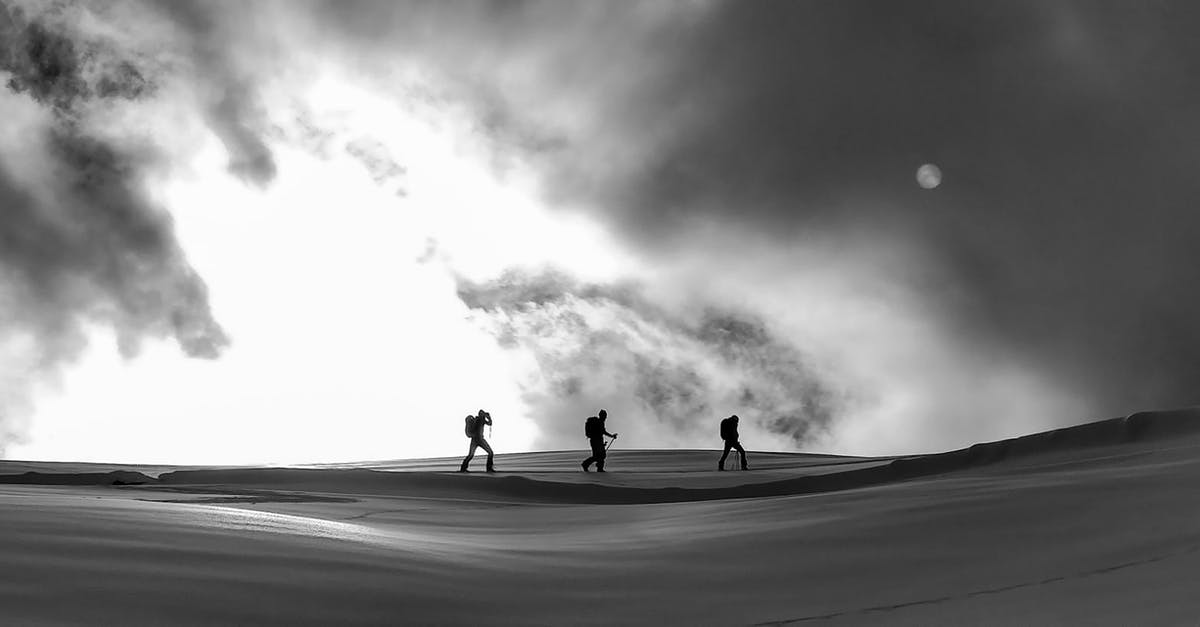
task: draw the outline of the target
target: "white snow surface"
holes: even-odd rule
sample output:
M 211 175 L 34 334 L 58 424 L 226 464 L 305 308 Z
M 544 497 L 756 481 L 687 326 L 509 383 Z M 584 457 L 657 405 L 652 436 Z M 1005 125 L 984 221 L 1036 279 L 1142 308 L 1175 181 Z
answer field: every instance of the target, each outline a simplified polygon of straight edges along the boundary
M 714 451 L 614 451 L 605 476 L 578 470 L 583 450 L 497 456 L 497 475 L 452 473 L 458 459 L 379 462 L 284 469 L 152 469 L 144 485 L 39 485 L 56 472 L 58 482 L 96 483 L 87 476 L 129 466 L 0 461 L 0 555 L 0 623 L 16 625 L 359 625 L 517 625 L 974 624 L 1193 624 L 1200 611 L 1194 576 L 1200 568 L 1200 414 L 1190 411 L 1153 414 L 1147 422 L 1107 421 L 948 454 L 895 460 L 750 452 L 751 471 L 717 473 Z

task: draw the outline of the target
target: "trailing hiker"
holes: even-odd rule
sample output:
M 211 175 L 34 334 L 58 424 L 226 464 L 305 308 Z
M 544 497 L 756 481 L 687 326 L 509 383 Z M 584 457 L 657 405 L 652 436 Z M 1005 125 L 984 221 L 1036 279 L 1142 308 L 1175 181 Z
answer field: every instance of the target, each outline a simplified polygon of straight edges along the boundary
M 597 472 L 604 472 L 606 454 L 605 435 L 614 439 L 619 435 L 615 433 L 608 433 L 605 428 L 605 421 L 607 417 L 607 410 L 601 409 L 597 416 L 589 417 L 585 422 L 585 435 L 590 443 L 592 455 L 583 461 L 581 465 L 584 471 L 588 472 L 592 463 L 597 464 Z
M 487 454 L 486 471 L 490 473 L 495 472 L 493 465 L 494 452 L 483 435 L 484 426 L 493 424 L 492 419 L 489 413 L 482 409 L 474 416 L 470 415 L 466 416 L 464 432 L 471 440 L 468 454 L 462 463 L 459 472 L 468 472 L 468 466 L 475 454 L 477 448 L 482 448 Z
M 745 450 L 740 443 L 737 429 L 739 418 L 736 414 L 731 416 L 720 421 L 720 435 L 724 442 L 724 451 L 719 461 L 718 466 L 718 471 L 725 471 L 724 464 L 731 449 L 736 449 L 740 455 L 741 469 L 748 470 Z

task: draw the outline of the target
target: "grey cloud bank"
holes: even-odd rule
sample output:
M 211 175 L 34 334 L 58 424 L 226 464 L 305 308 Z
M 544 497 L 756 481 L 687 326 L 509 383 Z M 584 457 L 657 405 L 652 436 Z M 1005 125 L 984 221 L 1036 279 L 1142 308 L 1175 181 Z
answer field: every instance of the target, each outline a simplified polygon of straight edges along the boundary
M 1200 375 L 1200 333 L 1191 322 L 1200 312 L 1194 291 L 1200 260 L 1200 213 L 1194 212 L 1197 115 L 1191 105 L 1200 93 L 1193 36 L 1200 14 L 1186 3 L 1108 3 L 816 2 L 732 3 L 658 23 L 650 33 L 599 28 L 576 44 L 549 37 L 549 45 L 566 48 L 575 83 L 551 72 L 546 84 L 510 94 L 511 103 L 577 106 L 580 93 L 604 95 L 587 101 L 561 150 L 541 158 L 552 200 L 591 211 L 652 258 L 669 261 L 694 248 L 695 234 L 729 227 L 766 233 L 772 247 L 787 249 L 809 238 L 840 240 L 850 231 L 921 249 L 920 265 L 876 267 L 875 272 L 922 301 L 944 332 L 940 339 L 972 361 L 980 353 L 1015 359 L 1079 399 L 1082 414 L 1049 418 L 1067 422 L 1150 407 L 1194 404 Z M 915 168 L 928 160 L 942 165 L 946 180 L 933 192 L 917 188 L 912 178 Z M 541 4 L 513 8 L 539 42 Z

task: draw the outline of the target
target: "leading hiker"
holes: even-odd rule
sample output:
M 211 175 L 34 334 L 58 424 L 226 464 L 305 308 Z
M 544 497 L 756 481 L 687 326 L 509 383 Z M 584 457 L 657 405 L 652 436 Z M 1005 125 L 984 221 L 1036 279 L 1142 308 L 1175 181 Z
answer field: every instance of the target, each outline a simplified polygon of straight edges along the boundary
M 607 410 L 601 409 L 597 416 L 589 417 L 585 422 L 585 436 L 589 439 L 592 455 L 583 461 L 581 465 L 584 471 L 588 472 L 592 463 L 597 464 L 597 472 L 605 472 L 604 468 L 606 455 L 605 436 L 615 439 L 618 434 L 614 433 L 608 433 L 605 428 L 605 421 L 607 417 Z
M 481 408 L 476 416 L 468 415 L 465 420 L 465 433 L 471 440 L 468 454 L 462 463 L 459 472 L 468 472 L 468 466 L 475 454 L 477 448 L 481 448 L 487 452 L 486 471 L 490 473 L 495 472 L 493 465 L 494 452 L 483 436 L 483 429 L 485 425 L 492 425 L 492 419 L 489 413 Z

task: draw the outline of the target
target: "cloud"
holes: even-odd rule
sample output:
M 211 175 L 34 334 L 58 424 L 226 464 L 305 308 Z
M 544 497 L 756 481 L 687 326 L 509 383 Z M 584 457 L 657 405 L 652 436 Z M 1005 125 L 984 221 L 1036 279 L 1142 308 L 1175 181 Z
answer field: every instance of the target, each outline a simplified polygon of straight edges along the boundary
M 175 27 L 173 32 L 180 41 L 173 42 L 189 65 L 210 127 L 222 141 L 229 155 L 228 172 L 247 182 L 261 187 L 270 183 L 277 174 L 275 160 L 266 140 L 271 131 L 258 87 L 270 75 L 271 49 L 271 29 L 260 28 L 259 17 L 267 17 L 259 10 L 199 2 L 174 2 L 170 3 L 144 3 L 144 7 L 148 12 L 160 13 Z
M 5 324 L 0 336 L 6 359 L 3 375 L 9 384 L 0 407 L 0 424 L 6 432 L 0 443 L 20 435 L 20 425 L 29 410 L 33 383 L 43 376 L 52 376 L 84 348 L 84 325 L 99 324 L 113 328 L 125 355 L 135 355 L 143 338 L 174 338 L 188 356 L 216 358 L 228 340 L 210 311 L 205 284 L 188 263 L 173 233 L 172 218 L 146 195 L 143 174 L 155 165 L 157 155 L 149 148 L 122 144 L 91 131 L 90 116 L 98 109 L 140 99 L 153 92 L 155 86 L 131 61 L 108 55 L 101 44 L 73 39 L 69 26 L 50 15 L 39 17 L 6 6 L 0 13 L 0 71 L 6 74 L 6 90 L 0 97 L 0 110 L 17 125 L 0 139 L 0 283 Z
M 635 446 L 711 446 L 715 422 L 735 412 L 743 415 L 743 433 L 759 447 L 800 448 L 819 440 L 845 401 L 809 364 L 801 349 L 773 332 L 753 313 L 732 307 L 721 309 L 711 306 L 682 316 L 649 300 L 637 285 L 611 286 L 585 285 L 551 269 L 536 273 L 511 270 L 496 280 L 480 284 L 461 280 L 458 295 L 475 313 L 476 320 L 497 337 L 501 345 L 520 355 L 532 355 L 533 366 L 522 383 L 530 415 L 541 431 L 535 447 L 564 448 L 579 446 L 581 418 L 601 407 L 607 408 L 619 428 Z
M 500 94 L 516 128 L 537 120 L 558 139 L 552 153 L 532 149 L 525 156 L 541 167 L 551 203 L 591 212 L 654 265 L 692 256 L 697 233 L 731 227 L 766 234 L 765 249 L 786 250 L 805 236 L 865 232 L 923 250 L 938 279 L 904 285 L 945 328 L 937 341 L 963 355 L 999 350 L 1035 372 L 1045 372 L 1084 403 L 1084 415 L 1044 417 L 1047 422 L 1068 422 L 1151 407 L 1194 404 L 1200 375 L 1200 335 L 1190 323 L 1200 312 L 1193 288 L 1200 271 L 1200 213 L 1193 211 L 1196 118 L 1189 105 L 1200 92 L 1193 62 L 1198 12 L 1183 6 L 1097 6 L 1090 3 L 1008 3 L 998 6 L 956 2 L 879 3 L 729 3 L 665 9 L 666 19 L 650 20 L 633 8 L 610 18 L 536 3 L 514 4 L 493 29 L 468 19 L 444 21 L 446 41 L 479 39 L 460 56 L 430 56 L 486 94 Z M 934 193 L 914 185 L 913 172 L 923 162 L 939 163 L 946 177 Z M 897 281 L 917 268 L 879 268 Z

